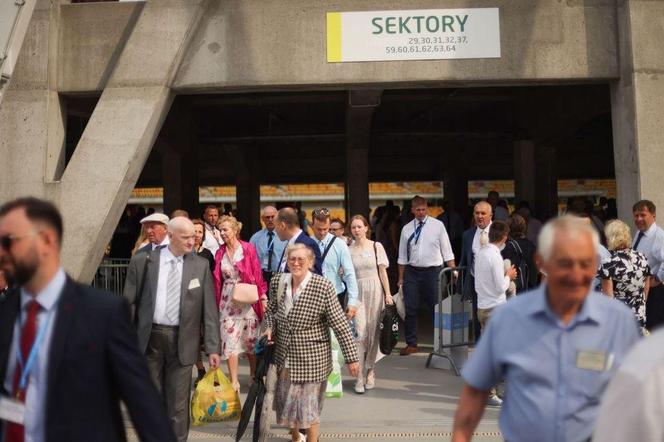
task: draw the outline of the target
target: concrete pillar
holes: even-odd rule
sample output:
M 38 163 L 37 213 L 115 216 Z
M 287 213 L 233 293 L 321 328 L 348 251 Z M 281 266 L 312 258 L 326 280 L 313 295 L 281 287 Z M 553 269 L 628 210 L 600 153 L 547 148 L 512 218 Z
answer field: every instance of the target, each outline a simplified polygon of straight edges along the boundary
M 661 131 L 664 126 L 664 53 L 656 42 L 664 40 L 664 28 L 660 19 L 654 17 L 664 17 L 664 1 L 652 1 L 625 0 L 617 3 L 620 80 L 611 84 L 612 119 L 618 212 L 619 218 L 631 224 L 631 207 L 638 199 L 651 199 L 660 209 L 664 209 L 664 155 L 664 138 Z
M 254 232 L 260 229 L 260 186 L 262 173 L 259 162 L 255 160 L 258 150 L 251 146 L 226 146 L 225 148 L 228 158 L 232 161 L 236 174 L 236 203 L 238 215 L 238 219 L 243 225 L 241 236 L 243 240 L 248 240 Z
M 534 206 L 530 205 L 538 218 L 543 221 L 557 215 L 558 207 L 558 200 L 557 183 L 558 177 L 556 159 L 556 152 L 555 148 L 547 146 L 537 146 L 535 168 L 536 167 L 534 185 L 535 189 L 534 196 L 535 194 Z
M 535 154 L 535 143 L 531 140 L 523 139 L 514 141 L 513 159 L 514 169 L 514 178 L 515 200 L 516 205 L 522 201 L 527 201 L 532 208 L 535 203 L 536 198 L 535 189 L 535 171 L 536 167 Z
M 187 211 L 192 218 L 200 216 L 199 197 L 198 189 L 199 187 L 199 178 L 198 173 L 199 167 L 197 146 L 195 144 L 188 146 L 183 150 L 167 145 L 162 148 L 162 172 L 164 212 L 168 215 L 173 211 L 177 209 L 182 209 Z
M 471 210 L 469 207 L 469 200 L 468 183 L 469 181 L 467 163 L 465 159 L 465 152 L 459 152 L 459 156 L 452 162 L 455 164 L 447 164 L 450 160 L 449 156 L 443 157 L 443 190 L 445 199 L 449 199 L 453 204 L 454 209 L 462 218 L 466 225 L 471 217 Z
M 369 214 L 369 151 L 371 139 L 371 127 L 374 110 L 379 105 L 382 91 L 368 90 L 349 91 L 346 115 L 346 171 L 345 194 L 346 220 L 358 213 L 368 218 Z
M 55 31 L 49 27 L 51 9 L 60 7 L 59 2 L 41 1 L 37 5 L 11 82 L 3 98 L 0 116 L 0 199 L 5 200 L 27 194 L 49 198 L 59 206 L 63 215 L 65 231 L 62 253 L 63 266 L 75 278 L 85 282 L 91 280 L 116 227 L 170 107 L 174 96 L 171 86 L 200 20 L 209 4 L 208 0 L 165 0 L 135 4 L 138 18 L 131 32 L 125 33 L 126 43 L 107 71 L 111 73 L 105 88 L 76 149 L 66 168 L 59 178 L 62 130 L 58 129 L 59 109 L 51 110 L 57 103 L 56 92 L 49 89 L 49 76 L 57 70 L 58 57 L 49 50 L 44 50 Z M 153 58 L 145 54 L 160 54 Z

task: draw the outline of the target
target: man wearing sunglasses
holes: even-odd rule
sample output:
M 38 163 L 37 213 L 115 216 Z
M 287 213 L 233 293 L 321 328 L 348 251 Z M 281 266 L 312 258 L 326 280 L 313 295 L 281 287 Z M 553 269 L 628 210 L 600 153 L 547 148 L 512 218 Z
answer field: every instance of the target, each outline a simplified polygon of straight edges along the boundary
M 97 439 L 101 433 L 106 441 L 126 441 L 125 429 L 119 401 L 124 402 L 141 440 L 160 441 L 175 441 L 160 397 L 148 374 L 147 364 L 137 345 L 135 333 L 129 319 L 129 308 L 123 298 L 78 284 L 66 275 L 60 264 L 60 252 L 63 231 L 61 216 L 53 204 L 34 198 L 25 198 L 12 201 L 0 207 L 0 267 L 12 286 L 0 306 L 0 440 L 7 442 L 82 442 Z

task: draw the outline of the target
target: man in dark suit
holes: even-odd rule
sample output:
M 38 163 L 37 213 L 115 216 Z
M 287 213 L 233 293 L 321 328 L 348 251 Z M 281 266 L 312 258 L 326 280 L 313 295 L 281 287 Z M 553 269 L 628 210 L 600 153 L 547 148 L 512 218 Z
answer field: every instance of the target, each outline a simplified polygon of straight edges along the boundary
M 124 401 L 140 440 L 161 441 L 175 441 L 163 404 L 150 379 L 146 362 L 137 345 L 126 302 L 120 297 L 77 284 L 66 275 L 61 266 L 59 254 L 62 237 L 62 220 L 58 211 L 51 203 L 33 198 L 24 198 L 7 203 L 0 208 L 0 266 L 13 287 L 0 307 L 0 393 L 5 404 L 9 401 L 20 411 L 11 417 L 1 413 L 8 420 L 0 420 L 0 437 L 4 442 L 43 441 L 54 442 L 125 441 L 126 437 L 119 401 Z
M 297 212 L 291 208 L 287 207 L 279 210 L 277 213 L 275 228 L 277 235 L 281 241 L 289 241 L 286 246 L 298 243 L 302 243 L 309 247 L 314 251 L 315 259 L 315 263 L 312 270 L 317 274 L 322 275 L 322 261 L 319 247 L 315 240 L 306 235 L 300 226 Z M 280 259 L 278 270 L 281 272 L 289 272 L 286 265 L 285 252 L 285 248 Z
M 462 250 L 460 266 L 465 267 L 463 279 L 463 294 L 466 299 L 470 298 L 472 302 L 473 320 L 473 329 L 476 340 L 479 338 L 481 329 L 477 312 L 477 295 L 475 289 L 475 280 L 473 272 L 475 256 L 481 246 L 488 244 L 488 233 L 492 218 L 492 207 L 487 201 L 480 201 L 475 205 L 473 213 L 474 222 L 474 226 L 464 232 L 462 239 Z
M 218 310 L 208 260 L 191 253 L 194 242 L 194 225 L 188 218 L 175 217 L 168 224 L 169 245 L 165 248 L 134 256 L 130 263 L 123 294 L 135 310 L 139 347 L 146 355 L 151 377 L 164 398 L 171 423 L 179 442 L 187 441 L 189 426 L 189 404 L 192 376 L 192 368 L 198 358 L 201 328 L 204 333 L 204 346 L 212 369 L 219 367 L 220 335 Z
M 147 232 L 147 238 L 149 243 L 142 247 L 137 252 L 137 254 L 142 253 L 150 252 L 158 248 L 163 248 L 167 246 L 169 242 L 169 237 L 167 234 L 167 226 L 169 222 L 169 218 L 167 215 L 160 213 L 153 213 L 140 220 L 141 225 Z

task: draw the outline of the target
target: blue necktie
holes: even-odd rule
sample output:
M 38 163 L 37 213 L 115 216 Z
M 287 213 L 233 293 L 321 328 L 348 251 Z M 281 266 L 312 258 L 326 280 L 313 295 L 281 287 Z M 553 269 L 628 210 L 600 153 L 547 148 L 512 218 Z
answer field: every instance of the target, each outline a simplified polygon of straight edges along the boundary
M 274 249 L 274 232 L 270 231 L 268 231 L 268 244 L 267 248 L 268 258 L 267 271 L 272 271 L 272 257 Z
M 414 231 L 409 238 L 407 244 L 407 260 L 410 261 L 411 254 L 411 250 L 410 246 L 412 241 L 415 240 L 415 244 L 418 244 L 419 239 L 424 223 L 423 221 L 420 221 L 418 225 Z
M 633 249 L 638 251 L 638 248 L 639 244 L 644 236 L 645 236 L 643 232 L 641 231 L 639 231 L 636 241 L 634 245 Z

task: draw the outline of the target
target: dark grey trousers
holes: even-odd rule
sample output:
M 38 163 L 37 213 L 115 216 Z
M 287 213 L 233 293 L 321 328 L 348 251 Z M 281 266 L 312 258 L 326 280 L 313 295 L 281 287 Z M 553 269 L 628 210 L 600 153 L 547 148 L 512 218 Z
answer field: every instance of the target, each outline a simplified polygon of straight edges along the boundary
M 150 374 L 152 379 L 163 398 L 166 406 L 168 416 L 174 431 L 179 442 L 186 442 L 188 437 L 190 413 L 189 408 L 192 374 L 192 365 L 181 365 L 178 356 L 178 332 L 176 327 L 153 325 L 146 353 Z

